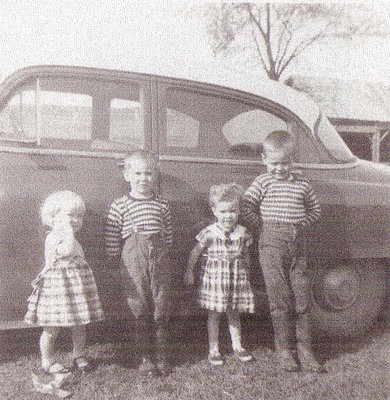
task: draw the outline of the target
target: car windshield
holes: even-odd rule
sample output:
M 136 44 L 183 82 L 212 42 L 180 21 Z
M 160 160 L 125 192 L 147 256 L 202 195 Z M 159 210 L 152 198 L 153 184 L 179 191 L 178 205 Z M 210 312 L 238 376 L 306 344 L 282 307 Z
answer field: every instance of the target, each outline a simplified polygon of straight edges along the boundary
M 347 146 L 342 139 L 328 119 L 321 114 L 320 117 L 320 121 L 316 130 L 315 131 L 316 135 L 331 155 L 337 160 L 341 162 L 349 162 L 355 159 L 355 157 Z

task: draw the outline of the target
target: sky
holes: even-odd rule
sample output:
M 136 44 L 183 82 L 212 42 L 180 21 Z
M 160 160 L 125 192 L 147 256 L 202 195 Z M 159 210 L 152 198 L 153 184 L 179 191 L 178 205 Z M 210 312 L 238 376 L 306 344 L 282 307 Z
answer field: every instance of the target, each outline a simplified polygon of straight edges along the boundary
M 19 68 L 35 64 L 66 64 L 128 70 L 132 59 L 139 57 L 149 59 L 151 63 L 161 60 L 178 65 L 192 65 L 200 68 L 204 65 L 234 69 L 244 68 L 231 60 L 220 59 L 216 60 L 213 56 L 206 31 L 202 14 L 189 8 L 195 2 L 156 1 L 148 0 L 2 0 L 0 7 L 0 79 Z M 334 42 L 332 46 L 315 46 L 290 67 L 285 78 L 296 73 L 315 76 L 328 76 L 346 79 L 363 79 L 390 83 L 390 39 L 369 39 Z M 376 1 L 371 5 L 380 13 L 386 12 L 390 16 L 390 0 L 381 2 Z M 259 70 L 253 70 L 249 73 L 259 73 Z

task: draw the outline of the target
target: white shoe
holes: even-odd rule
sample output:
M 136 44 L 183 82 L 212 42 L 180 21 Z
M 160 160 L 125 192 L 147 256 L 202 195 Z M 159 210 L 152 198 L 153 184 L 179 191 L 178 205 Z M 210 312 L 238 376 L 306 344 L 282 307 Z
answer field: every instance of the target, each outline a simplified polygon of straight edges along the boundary
M 222 366 L 224 363 L 224 361 L 220 353 L 212 352 L 214 353 L 209 353 L 208 359 L 210 363 L 211 364 L 215 366 Z

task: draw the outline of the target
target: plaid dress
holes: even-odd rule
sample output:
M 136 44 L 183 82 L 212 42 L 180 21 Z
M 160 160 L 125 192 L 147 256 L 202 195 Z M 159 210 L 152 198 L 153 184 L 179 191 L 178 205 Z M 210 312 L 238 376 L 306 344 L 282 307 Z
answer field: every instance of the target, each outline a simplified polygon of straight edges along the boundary
M 225 312 L 231 310 L 246 313 L 254 313 L 255 307 L 254 296 L 250 286 L 249 277 L 249 260 L 248 247 L 252 242 L 251 236 L 243 226 L 237 225 L 233 231 L 228 235 L 217 226 L 216 222 L 202 230 L 196 237 L 200 244 L 206 251 L 205 255 L 207 260 L 202 267 L 202 273 L 198 296 L 198 303 L 203 308 L 219 312 Z
M 85 259 L 84 253 L 76 238 L 71 249 L 66 255 L 61 248 L 61 240 L 51 232 L 47 236 L 45 244 L 45 266 L 32 283 L 33 292 L 28 299 L 28 310 L 24 318 L 27 323 L 43 326 L 60 326 L 64 327 L 87 324 L 94 321 L 103 320 L 103 313 L 94 276 L 92 271 Z

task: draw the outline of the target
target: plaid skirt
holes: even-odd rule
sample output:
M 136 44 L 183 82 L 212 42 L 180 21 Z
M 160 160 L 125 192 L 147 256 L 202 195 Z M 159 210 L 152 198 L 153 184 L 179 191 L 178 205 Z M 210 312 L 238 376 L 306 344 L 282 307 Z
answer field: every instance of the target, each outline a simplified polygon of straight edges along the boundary
M 32 282 L 33 292 L 28 299 L 28 308 L 25 318 L 25 322 L 42 326 L 63 326 L 63 327 L 87 324 L 91 322 L 98 321 L 103 319 L 103 313 L 94 276 L 90 267 L 86 264 L 72 264 L 62 263 L 62 265 L 47 269 Z
M 219 312 L 236 311 L 243 313 L 254 313 L 255 307 L 254 295 L 250 286 L 248 266 L 244 262 L 243 258 L 225 259 L 213 258 L 209 257 L 203 268 L 201 280 L 198 295 L 198 303 L 203 308 Z

